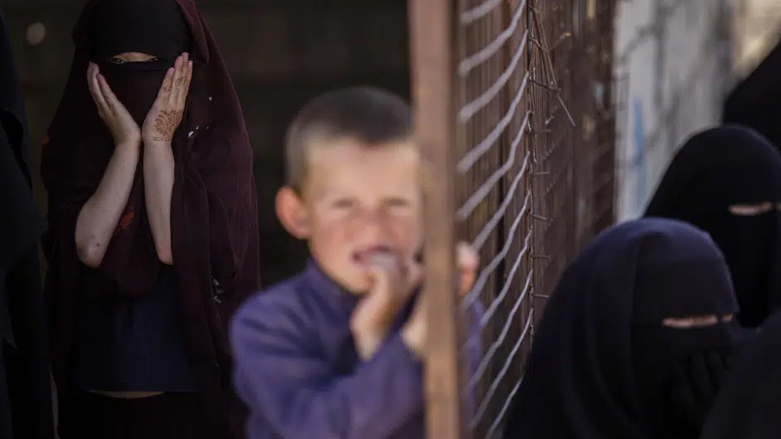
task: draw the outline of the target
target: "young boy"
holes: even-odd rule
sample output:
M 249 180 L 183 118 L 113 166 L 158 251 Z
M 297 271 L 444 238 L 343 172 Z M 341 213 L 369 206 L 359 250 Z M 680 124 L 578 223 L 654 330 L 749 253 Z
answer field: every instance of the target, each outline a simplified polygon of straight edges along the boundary
M 236 358 L 235 381 L 238 393 L 251 409 L 248 431 L 249 439 L 412 439 L 425 437 L 422 359 L 426 325 L 423 307 L 415 304 L 415 294 L 422 279 L 422 270 L 416 259 L 422 247 L 422 206 L 420 158 L 412 137 L 411 111 L 406 103 L 394 95 L 371 88 L 350 88 L 323 94 L 304 107 L 288 130 L 287 146 L 288 185 L 278 192 L 276 211 L 282 223 L 291 234 L 307 241 L 313 258 L 305 272 L 250 299 L 237 313 L 231 325 L 231 339 Z M 462 274 L 462 290 L 468 290 L 473 282 L 478 258 L 463 245 L 458 252 Z

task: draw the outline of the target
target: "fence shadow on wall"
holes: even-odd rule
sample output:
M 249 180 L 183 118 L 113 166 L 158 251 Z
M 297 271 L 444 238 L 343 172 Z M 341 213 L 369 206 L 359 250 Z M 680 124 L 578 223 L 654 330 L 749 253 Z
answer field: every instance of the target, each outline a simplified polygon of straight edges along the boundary
M 614 1 L 580 0 L 411 0 L 412 71 L 417 130 L 426 164 L 426 282 L 431 314 L 427 363 L 428 437 L 442 439 L 494 437 L 500 433 L 511 402 L 519 387 L 536 320 L 559 275 L 585 241 L 613 222 L 615 117 L 612 93 L 612 62 Z M 454 257 L 455 242 L 470 241 L 481 255 L 481 268 L 474 288 L 463 299 L 456 296 Z M 471 372 L 466 365 L 465 332 L 470 307 L 479 302 L 485 311 L 480 319 L 482 358 Z

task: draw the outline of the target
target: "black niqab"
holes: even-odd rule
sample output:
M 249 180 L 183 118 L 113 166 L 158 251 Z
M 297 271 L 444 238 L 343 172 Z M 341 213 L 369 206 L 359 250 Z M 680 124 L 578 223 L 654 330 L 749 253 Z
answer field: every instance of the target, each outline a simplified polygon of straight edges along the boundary
M 723 386 L 703 430 L 702 439 L 765 439 L 781 437 L 781 419 L 779 415 L 781 407 L 781 313 L 777 312 L 766 320 L 751 343 L 744 347 L 727 375 Z
M 624 439 L 697 437 L 681 434 L 659 404 L 660 394 L 653 386 L 663 387 L 672 366 L 688 355 L 712 349 L 729 350 L 733 343 L 731 325 L 724 323 L 698 329 L 693 336 L 688 329 L 676 329 L 669 333 L 661 331 L 663 318 L 731 314 L 737 310 L 726 265 L 720 252 L 706 234 L 685 223 L 658 219 L 646 219 L 618 225 L 600 234 L 565 271 L 547 305 L 536 334 L 518 398 L 508 416 L 507 439 Z M 637 361 L 647 357 L 654 361 Z
M 19 83 L 5 20 L 0 11 L 0 123 L 4 132 L 0 161 L 0 202 L 5 207 L 0 210 L 1 227 L 0 232 L 0 268 L 6 268 L 38 241 L 45 225 L 41 212 L 33 197 L 31 189 L 32 181 L 30 171 L 30 153 L 28 144 L 27 127 L 24 103 Z
M 4 16 L 0 10 L 0 203 L 3 207 L 0 211 L 0 438 L 49 439 L 53 438 L 53 425 L 44 308 L 41 286 L 37 244 L 45 228 L 44 218 L 33 196 L 30 171 L 30 158 L 25 110 Z
M 691 137 L 674 157 L 646 211 L 645 216 L 670 218 L 688 222 L 709 233 L 724 254 L 731 273 L 740 309 L 738 320 L 745 326 L 756 327 L 771 313 L 781 305 L 781 233 L 781 217 L 775 204 L 781 202 L 781 155 L 764 137 L 749 129 L 732 126 L 726 126 L 705 131 Z M 774 203 L 769 211 L 756 215 L 744 216 L 732 214 L 728 208 L 733 205 L 754 205 L 767 202 Z
M 91 61 L 97 63 L 112 91 L 128 110 L 138 125 L 142 125 L 157 96 L 167 71 L 179 55 L 190 50 L 192 46 L 191 34 L 181 9 L 174 0 L 105 0 L 98 3 L 92 12 L 88 28 L 89 47 Z M 150 61 L 115 63 L 109 60 L 117 55 L 131 52 L 142 53 L 156 57 Z
M 164 0 L 177 6 L 177 14 L 164 19 L 163 27 L 184 17 L 192 44 L 193 75 L 181 124 L 174 134 L 171 144 L 175 163 L 175 175 L 171 201 L 171 244 L 186 341 L 201 396 L 211 421 L 221 430 L 239 437 L 245 425 L 245 409 L 230 387 L 231 358 L 226 325 L 239 305 L 259 288 L 256 188 L 252 172 L 252 152 L 240 104 L 224 60 L 194 0 Z M 47 134 L 49 140 L 42 150 L 41 176 L 48 191 L 50 230 L 44 241 L 44 253 L 49 259 L 46 288 L 53 301 L 53 327 L 58 337 L 53 342 L 53 374 L 58 386 L 60 430 L 66 432 L 74 426 L 73 394 L 71 363 L 78 319 L 77 309 L 82 297 L 122 298 L 143 297 L 153 290 L 162 265 L 157 256 L 146 216 L 142 179 L 136 176 L 120 226 L 115 232 L 101 264 L 96 270 L 83 270 L 72 238 L 80 209 L 98 187 L 115 144 L 99 117 L 85 80 L 91 50 L 90 27 L 96 22 L 94 12 L 106 2 L 125 1 L 130 9 L 144 5 L 145 20 L 162 20 L 156 11 L 162 0 L 91 0 L 86 3 L 72 34 L 75 45 L 74 57 L 62 97 Z M 139 74 L 157 74 L 162 70 L 141 68 L 145 63 L 125 63 L 115 67 L 128 67 L 128 76 L 139 72 L 138 85 L 157 92 L 162 81 Z M 166 56 L 161 50 L 138 48 L 156 56 Z M 120 88 L 107 74 L 110 87 Z M 146 26 L 132 32 L 148 31 Z
M 98 63 L 104 62 L 117 55 L 132 52 L 148 54 L 167 62 L 169 66 L 182 53 L 191 49 L 191 34 L 179 5 L 172 0 L 137 0 L 133 1 L 115 0 L 104 0 L 96 5 L 89 25 L 88 34 L 91 61 Z M 147 63 L 130 63 L 137 67 L 147 65 Z

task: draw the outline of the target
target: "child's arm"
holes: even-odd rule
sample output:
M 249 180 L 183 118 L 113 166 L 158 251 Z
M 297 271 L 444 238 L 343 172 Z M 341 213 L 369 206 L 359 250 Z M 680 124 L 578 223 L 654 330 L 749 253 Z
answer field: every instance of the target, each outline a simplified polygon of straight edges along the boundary
M 482 358 L 481 337 L 482 333 L 481 326 L 481 320 L 483 316 L 483 306 L 478 300 L 470 306 L 469 313 L 466 318 L 468 324 L 467 333 L 467 370 L 470 378 L 476 373 Z M 401 330 L 401 334 L 410 348 L 420 356 L 424 356 L 425 343 L 428 325 L 426 307 L 426 298 L 424 294 L 418 302 L 410 318 Z M 459 294 L 464 297 L 474 285 L 479 259 L 477 254 L 468 244 L 460 243 L 457 248 L 457 265 L 460 273 L 459 286 Z M 475 389 L 470 387 L 467 391 L 467 408 L 468 412 L 474 412 L 476 394 Z
M 246 307 L 237 316 L 232 325 L 232 340 L 236 358 L 236 386 L 240 395 L 254 413 L 267 422 L 267 428 L 279 439 L 339 438 L 344 439 L 381 439 L 389 436 L 404 422 L 423 409 L 422 378 L 422 363 L 405 345 L 400 336 L 393 336 L 387 340 L 370 360 L 361 363 L 350 376 L 337 376 L 325 360 L 304 347 L 312 344 L 298 333 L 295 316 L 286 317 L 284 308 L 273 320 Z
M 467 317 L 467 334 L 466 347 L 468 361 L 467 366 L 468 375 L 467 382 L 471 381 L 471 378 L 476 374 L 480 363 L 483 358 L 482 343 L 482 332 L 481 319 L 483 318 L 484 310 L 482 305 L 478 299 L 469 309 L 470 313 Z M 470 417 L 474 415 L 477 408 L 481 402 L 477 400 L 477 389 L 473 386 L 467 388 L 467 410 Z

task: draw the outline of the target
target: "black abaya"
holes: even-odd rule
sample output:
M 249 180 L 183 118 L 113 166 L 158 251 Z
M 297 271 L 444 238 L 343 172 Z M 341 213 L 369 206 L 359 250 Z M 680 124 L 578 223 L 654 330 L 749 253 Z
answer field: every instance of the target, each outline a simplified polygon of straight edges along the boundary
M 30 172 L 30 163 L 25 112 L 8 36 L 6 22 L 0 10 L 0 206 L 0 274 L 0 439 L 51 439 L 53 435 L 52 400 L 48 359 L 48 348 L 38 255 L 38 243 L 46 224 L 33 196 Z
M 725 379 L 725 383 L 706 423 L 701 439 L 765 439 L 781 437 L 781 417 L 779 413 L 781 406 L 781 313 L 776 313 L 768 319 L 758 332 L 756 337 L 741 352 Z
M 685 366 L 701 360 L 710 366 L 713 357 L 719 365 L 730 354 L 736 340 L 736 324 L 725 322 L 703 327 L 682 329 L 663 326 L 663 319 L 713 315 L 724 316 L 734 313 L 737 308 L 726 265 L 720 252 L 706 234 L 683 222 L 658 219 L 646 219 L 618 225 L 600 234 L 565 271 L 548 303 L 536 332 L 519 395 L 508 415 L 507 439 L 696 439 L 701 423 L 692 427 L 680 409 L 690 407 L 682 400 L 673 398 L 673 391 L 682 388 L 674 379 Z M 713 398 L 697 403 L 708 408 Z M 712 378 L 704 375 L 695 378 Z
M 645 216 L 669 218 L 688 222 L 709 233 L 724 254 L 729 267 L 740 309 L 738 320 L 746 327 L 757 327 L 770 314 L 781 306 L 781 230 L 781 214 L 777 211 L 781 198 L 781 154 L 762 136 L 750 129 L 732 126 L 725 126 L 704 131 L 693 136 L 683 145 L 670 164 L 646 211 Z M 761 207 L 761 211 L 750 215 L 733 213 L 729 207 L 737 205 Z
M 752 128 L 767 137 L 777 148 L 781 147 L 781 80 L 781 40 L 759 64 L 756 69 L 737 85 L 729 94 L 725 100 L 723 110 L 723 123 L 730 124 L 739 124 Z

